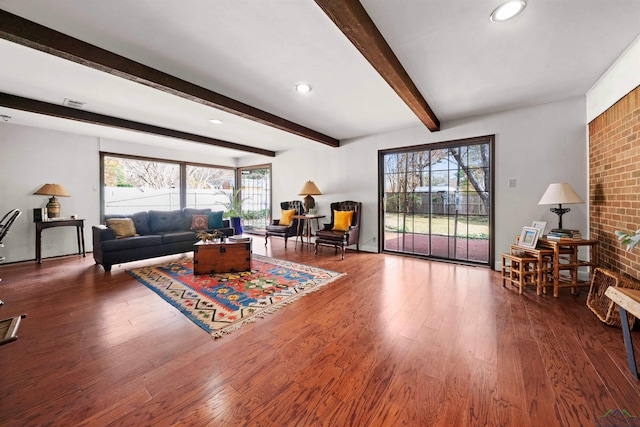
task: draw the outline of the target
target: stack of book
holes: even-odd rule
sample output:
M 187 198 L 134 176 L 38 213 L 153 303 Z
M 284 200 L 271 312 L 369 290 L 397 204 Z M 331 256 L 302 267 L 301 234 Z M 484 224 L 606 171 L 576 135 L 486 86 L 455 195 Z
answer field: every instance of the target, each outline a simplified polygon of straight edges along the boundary
M 546 236 L 548 240 L 582 240 L 582 236 L 580 230 L 564 229 L 552 229 Z

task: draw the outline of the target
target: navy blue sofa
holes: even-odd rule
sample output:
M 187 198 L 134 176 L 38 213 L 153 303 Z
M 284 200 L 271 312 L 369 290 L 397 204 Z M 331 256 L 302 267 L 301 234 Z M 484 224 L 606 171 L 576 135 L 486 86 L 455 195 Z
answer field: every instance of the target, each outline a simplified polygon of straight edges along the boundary
M 183 210 L 165 211 L 157 211 L 153 210 L 140 212 L 129 215 L 105 215 L 105 222 L 111 218 L 132 218 L 138 236 L 117 238 L 115 232 L 105 225 L 96 225 L 92 226 L 93 254 L 96 264 L 102 265 L 105 271 L 110 272 L 112 265 L 156 257 L 188 252 L 193 250 L 193 246 L 197 240 L 196 233 L 202 230 L 191 231 L 192 215 L 207 215 L 211 213 L 211 209 L 200 209 L 184 208 Z M 234 230 L 230 225 L 228 220 L 223 220 L 224 228 L 217 228 L 228 237 L 234 235 Z

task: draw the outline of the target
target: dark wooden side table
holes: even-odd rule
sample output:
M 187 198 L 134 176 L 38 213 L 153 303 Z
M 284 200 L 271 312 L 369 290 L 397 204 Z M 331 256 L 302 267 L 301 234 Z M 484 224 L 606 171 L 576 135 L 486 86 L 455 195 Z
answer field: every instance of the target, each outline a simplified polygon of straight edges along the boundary
M 41 248 L 42 242 L 41 238 L 42 230 L 48 228 L 70 226 L 76 227 L 78 247 L 78 254 L 86 257 L 84 237 L 84 219 L 76 219 L 74 220 L 60 220 L 40 221 L 36 221 L 36 261 L 41 265 L 42 257 L 42 252 Z

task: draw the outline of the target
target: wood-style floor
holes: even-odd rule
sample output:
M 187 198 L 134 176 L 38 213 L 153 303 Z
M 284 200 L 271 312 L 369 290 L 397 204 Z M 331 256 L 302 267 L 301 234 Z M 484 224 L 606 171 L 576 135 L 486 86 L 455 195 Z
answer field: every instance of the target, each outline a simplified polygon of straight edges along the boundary
M 317 254 L 274 238 L 266 249 L 260 237 L 254 239 L 254 252 L 348 273 L 345 277 L 228 336 L 215 340 L 124 270 L 135 266 L 156 264 L 167 258 L 118 265 L 107 275 L 91 259 L 74 256 L 0 266 L 0 298 L 6 302 L 0 309 L 0 319 L 26 312 L 17 341 L 0 347 L 0 426 L 170 426 L 546 426 L 593 426 L 606 411 L 620 409 L 640 417 L 640 381 L 631 377 L 626 361 L 621 330 L 604 325 L 585 305 L 585 292 L 576 297 L 564 289 L 560 297 L 537 296 L 532 289 L 519 296 L 515 288 L 502 288 L 498 273 L 488 269 L 379 254 L 347 252 L 344 262 L 327 247 Z M 640 355 L 640 336 L 634 331 L 636 353 Z

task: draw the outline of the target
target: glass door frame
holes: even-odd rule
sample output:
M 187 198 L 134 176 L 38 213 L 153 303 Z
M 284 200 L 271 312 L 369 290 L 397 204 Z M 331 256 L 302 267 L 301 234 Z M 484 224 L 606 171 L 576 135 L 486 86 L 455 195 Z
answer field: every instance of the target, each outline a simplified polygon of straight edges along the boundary
M 494 266 L 495 254 L 494 224 L 495 220 L 495 166 L 494 162 L 495 142 L 495 135 L 482 136 L 434 143 L 388 149 L 378 151 L 378 252 L 390 253 L 408 256 L 467 264 L 480 265 L 490 267 Z M 488 169 L 489 177 L 489 188 L 484 190 L 488 193 L 488 247 L 487 262 L 480 262 L 476 261 L 435 256 L 431 254 L 425 255 L 419 253 L 389 250 L 385 249 L 385 218 L 386 212 L 385 187 L 385 156 L 392 154 L 408 153 L 422 151 L 429 151 L 481 144 L 487 144 L 489 153 Z M 428 235 L 431 241 L 431 228 Z

